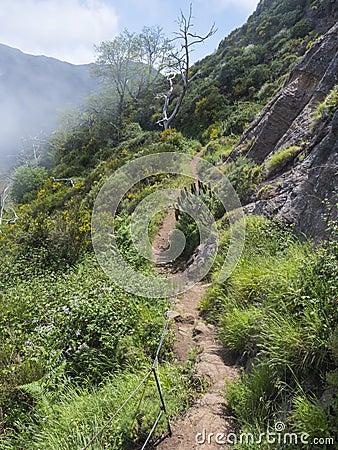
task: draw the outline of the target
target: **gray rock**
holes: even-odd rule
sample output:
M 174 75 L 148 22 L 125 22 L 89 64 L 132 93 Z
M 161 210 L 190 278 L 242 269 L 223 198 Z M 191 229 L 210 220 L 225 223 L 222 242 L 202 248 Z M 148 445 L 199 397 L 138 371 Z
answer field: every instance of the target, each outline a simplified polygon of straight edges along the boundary
M 182 323 L 190 324 L 194 324 L 195 322 L 195 318 L 193 314 L 189 313 L 185 313 L 182 317 L 181 319 Z
M 169 310 L 171 311 L 167 311 L 167 317 L 175 320 L 176 322 L 181 316 L 179 312 L 175 311 Z
M 255 120 L 245 131 L 229 157 L 235 160 L 240 153 L 252 159 L 258 164 L 265 164 L 276 153 L 282 149 L 296 145 L 300 147 L 300 153 L 286 164 L 276 173 L 268 175 L 265 181 L 258 186 L 254 194 L 248 199 L 245 211 L 255 214 L 263 214 L 269 217 L 274 217 L 282 221 L 295 224 L 295 230 L 300 233 L 304 233 L 318 240 L 326 236 L 326 225 L 322 215 L 328 210 L 323 200 L 328 202 L 332 218 L 337 218 L 337 211 L 334 207 L 337 200 L 335 193 L 338 189 L 337 171 L 338 153 L 338 113 L 323 118 L 318 123 L 314 123 L 313 115 L 317 107 L 338 82 L 338 23 L 314 44 L 295 67 L 284 87 L 266 106 Z

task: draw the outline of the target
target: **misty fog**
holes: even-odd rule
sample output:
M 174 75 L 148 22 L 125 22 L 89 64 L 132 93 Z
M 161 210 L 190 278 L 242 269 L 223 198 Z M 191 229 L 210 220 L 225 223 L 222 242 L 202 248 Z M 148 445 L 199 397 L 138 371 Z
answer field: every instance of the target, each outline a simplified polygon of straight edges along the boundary
M 98 81 L 94 80 L 89 73 L 89 65 L 74 65 L 48 57 L 27 55 L 16 49 L 0 44 L 0 171 L 14 163 L 16 157 L 23 149 L 23 140 L 42 134 L 47 135 L 56 127 L 56 120 L 65 107 L 81 105 L 87 96 L 98 89 Z

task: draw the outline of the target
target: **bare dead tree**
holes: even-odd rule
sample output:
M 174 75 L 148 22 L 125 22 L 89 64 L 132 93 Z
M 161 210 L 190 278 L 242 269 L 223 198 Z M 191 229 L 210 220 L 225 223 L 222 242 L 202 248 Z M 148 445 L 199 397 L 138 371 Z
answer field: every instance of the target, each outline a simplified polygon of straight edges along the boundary
M 8 198 L 8 192 L 11 183 L 9 183 L 4 189 L 1 195 L 1 201 L 0 218 L 0 225 L 2 225 L 3 221 L 3 215 L 5 210 L 7 198 Z
M 207 34 L 202 36 L 196 33 L 192 32 L 193 23 L 192 22 L 192 4 L 190 4 L 189 14 L 187 18 L 180 10 L 180 16 L 177 21 L 178 25 L 178 31 L 174 33 L 175 35 L 171 42 L 179 43 L 177 52 L 171 54 L 172 66 L 173 71 L 166 76 L 169 83 L 169 88 L 168 92 L 158 94 L 157 98 L 163 98 L 164 102 L 162 112 L 162 117 L 156 122 L 160 125 L 163 126 L 165 130 L 170 128 L 172 122 L 176 116 L 181 106 L 189 85 L 200 73 L 196 71 L 190 78 L 190 67 L 191 69 L 190 56 L 194 45 L 198 44 L 203 42 L 215 34 L 217 30 L 213 24 Z M 174 90 L 174 82 L 176 78 L 180 78 L 180 91 L 171 112 L 169 112 L 170 103 Z
M 14 180 L 10 179 L 8 183 L 5 187 L 1 194 L 0 207 L 0 227 L 4 222 L 8 224 L 11 223 L 15 223 L 15 222 L 18 218 L 18 216 L 16 212 L 13 207 L 9 204 L 8 204 L 10 188 Z M 8 219 L 4 219 L 4 215 L 6 211 L 10 211 L 12 213 L 12 217 Z
M 31 136 L 27 138 L 22 138 L 22 149 L 21 153 L 17 156 L 17 162 L 21 165 L 25 165 L 31 167 L 37 167 L 40 163 L 43 154 L 47 147 L 53 147 L 49 140 L 41 130 L 40 134 L 33 137 Z

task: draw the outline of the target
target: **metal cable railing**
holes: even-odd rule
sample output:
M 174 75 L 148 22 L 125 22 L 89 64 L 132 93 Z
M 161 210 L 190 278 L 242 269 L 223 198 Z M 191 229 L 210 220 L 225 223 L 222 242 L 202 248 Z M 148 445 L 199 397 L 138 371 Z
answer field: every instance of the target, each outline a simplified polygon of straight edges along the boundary
M 156 386 L 158 391 L 161 404 L 159 413 L 141 449 L 141 450 L 145 450 L 163 414 L 166 414 L 168 430 L 170 437 L 172 433 L 163 395 L 158 368 L 159 355 L 164 342 L 164 340 L 168 330 L 170 319 L 167 313 L 166 323 L 165 322 L 159 343 L 151 368 L 149 370 L 142 380 L 134 390 L 114 414 L 97 432 L 88 442 L 81 450 L 87 450 L 97 439 L 103 432 L 113 421 L 122 411 L 126 406 L 133 398 L 141 388 L 145 384 L 152 374 L 154 375 Z

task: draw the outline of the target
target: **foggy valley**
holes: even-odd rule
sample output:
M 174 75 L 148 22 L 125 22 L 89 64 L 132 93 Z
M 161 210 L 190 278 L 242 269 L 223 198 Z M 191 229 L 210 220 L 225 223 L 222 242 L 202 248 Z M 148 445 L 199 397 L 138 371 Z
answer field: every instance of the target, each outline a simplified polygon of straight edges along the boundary
M 15 158 L 23 149 L 23 144 L 27 139 L 41 134 L 46 135 L 52 131 L 57 123 L 57 119 L 66 108 L 81 105 L 87 96 L 98 89 L 98 82 L 90 76 L 89 69 L 90 65 L 73 65 L 50 57 L 29 55 L 6 45 L 0 44 L 0 118 L 1 122 L 0 145 L 0 169 L 7 167 L 15 162 Z

